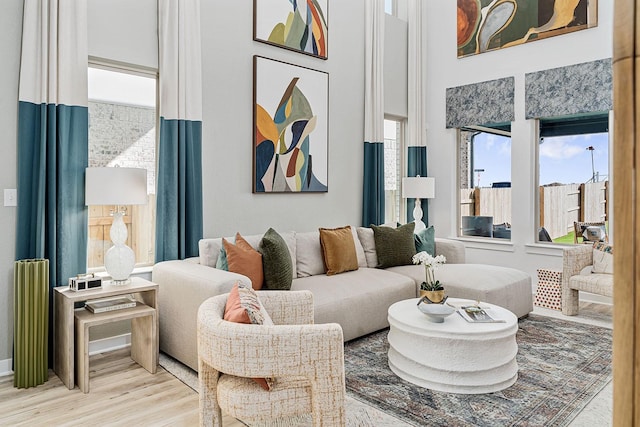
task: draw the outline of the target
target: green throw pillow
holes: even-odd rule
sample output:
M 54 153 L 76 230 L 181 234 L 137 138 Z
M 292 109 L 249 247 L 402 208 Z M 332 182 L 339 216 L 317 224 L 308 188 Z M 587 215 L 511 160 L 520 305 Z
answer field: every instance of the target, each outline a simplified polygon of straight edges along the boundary
M 415 223 L 412 222 L 394 229 L 389 227 L 370 225 L 374 232 L 374 238 L 378 260 L 378 268 L 386 268 L 395 266 L 408 265 L 412 264 L 412 258 L 416 253 L 416 249 L 414 241 L 414 233 Z
M 223 245 L 219 251 L 219 255 L 217 259 L 215 268 L 223 270 L 228 271 L 228 263 L 226 251 L 225 250 Z
M 219 255 L 217 259 L 215 268 L 227 271 L 229 271 L 227 255 L 226 251 L 223 244 L 221 244 Z M 226 240 L 230 241 L 228 242 L 235 244 L 235 237 L 233 237 Z
M 420 231 L 414 235 L 415 246 L 416 252 L 420 252 L 424 251 L 431 255 L 431 256 L 435 256 L 435 231 L 432 225 L 427 228 Z
M 259 245 L 258 251 L 262 254 L 263 259 L 264 283 L 263 289 L 272 290 L 290 290 L 292 282 L 293 270 L 292 262 L 289 250 L 285 241 L 274 229 L 270 228 L 264 235 Z

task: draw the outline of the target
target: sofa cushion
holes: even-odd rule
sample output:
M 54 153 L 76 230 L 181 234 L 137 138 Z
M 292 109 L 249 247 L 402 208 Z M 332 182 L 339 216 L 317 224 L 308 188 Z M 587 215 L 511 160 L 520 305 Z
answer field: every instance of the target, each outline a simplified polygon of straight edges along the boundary
M 221 242 L 220 248 L 219 252 L 218 257 L 215 263 L 215 268 L 227 271 L 229 270 L 227 256 L 224 247 Z M 228 239 L 227 240 L 229 241 L 234 244 L 235 244 L 235 237 Z
M 259 244 L 259 251 L 262 255 L 262 260 L 264 276 L 264 288 L 271 290 L 289 290 L 293 279 L 292 272 L 292 260 L 286 243 L 282 237 L 271 227 L 264 235 Z
M 351 226 L 351 230 L 354 243 L 355 247 L 358 265 L 359 268 L 364 268 L 368 267 L 368 266 L 364 249 L 357 234 L 356 227 Z
M 394 229 L 389 227 L 372 225 L 378 262 L 377 268 L 385 268 L 402 265 L 408 265 L 412 264 L 412 258 L 416 253 L 414 238 L 414 233 L 415 223 L 411 222 Z
M 221 248 L 223 248 L 222 242 L 222 238 L 208 238 L 199 240 L 199 264 L 211 267 L 216 267 Z M 293 269 L 291 277 L 296 278 L 296 234 L 293 230 L 289 232 L 280 232 L 281 237 L 285 240 L 291 256 Z M 260 240 L 262 239 L 263 235 L 252 235 L 243 237 L 254 249 L 258 248 Z M 227 237 L 225 238 L 231 242 L 235 239 L 232 237 Z
M 613 296 L 613 275 L 611 274 L 592 273 L 588 275 L 575 275 L 570 277 L 568 285 L 570 289 L 580 290 L 586 292 L 607 296 Z
M 420 252 L 424 251 L 432 256 L 436 256 L 435 249 L 435 231 L 432 225 L 414 234 L 414 240 L 416 252 Z
M 356 229 L 358 238 L 363 248 L 366 260 L 367 267 L 372 268 L 376 268 L 378 264 L 374 235 L 373 229 L 366 227 L 359 227 Z
M 236 283 L 231 290 L 227 299 L 224 314 L 224 320 L 237 323 L 261 325 L 273 325 L 273 322 L 264 308 L 254 290 L 244 284 Z M 254 381 L 267 391 L 271 389 L 274 381 L 270 378 L 253 378 Z
M 227 256 L 229 271 L 245 275 L 251 280 L 253 289 L 258 290 L 262 288 L 264 280 L 262 261 L 262 255 L 255 250 L 238 232 L 236 235 L 236 245 L 229 243 L 224 237 L 222 240 Z
M 273 325 L 273 322 L 261 303 L 257 295 L 253 289 L 242 283 L 236 282 L 230 291 L 227 300 L 224 313 L 224 320 L 237 323 L 263 325 Z
M 228 266 L 228 262 L 225 249 L 224 250 L 224 246 L 222 246 L 219 251 L 219 253 L 215 266 L 215 268 L 222 270 L 228 271 L 229 270 Z
M 300 277 L 306 277 L 316 275 L 323 275 L 325 272 L 324 268 L 322 250 L 320 242 L 319 231 L 314 231 L 312 232 L 296 233 L 296 254 L 297 276 Z
M 602 274 L 613 274 L 613 246 L 600 242 L 596 242 L 593 246 L 593 273 Z
M 387 312 L 390 305 L 401 300 L 417 297 L 415 285 L 410 278 L 383 270 L 367 268 L 360 269 L 332 276 L 318 275 L 295 279 L 292 284 L 292 290 L 308 290 L 313 293 L 314 313 L 314 320 L 316 324 L 334 322 L 340 324 L 343 330 L 343 339 L 347 341 L 372 332 L 388 327 Z
M 358 261 L 352 232 L 350 226 L 331 229 L 323 228 L 319 228 L 319 236 L 322 250 L 325 269 L 327 275 L 333 275 L 358 269 Z

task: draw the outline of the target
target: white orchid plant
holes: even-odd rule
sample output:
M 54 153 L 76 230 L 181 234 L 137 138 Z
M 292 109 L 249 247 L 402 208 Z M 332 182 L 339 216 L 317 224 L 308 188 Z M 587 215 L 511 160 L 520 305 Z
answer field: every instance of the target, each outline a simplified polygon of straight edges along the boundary
M 443 255 L 438 255 L 434 257 L 425 251 L 422 251 L 413 256 L 412 259 L 413 264 L 425 266 L 426 281 L 421 283 L 421 290 L 432 291 L 442 290 L 444 289 L 438 280 L 435 279 L 435 270 L 442 265 L 446 263 L 446 257 Z

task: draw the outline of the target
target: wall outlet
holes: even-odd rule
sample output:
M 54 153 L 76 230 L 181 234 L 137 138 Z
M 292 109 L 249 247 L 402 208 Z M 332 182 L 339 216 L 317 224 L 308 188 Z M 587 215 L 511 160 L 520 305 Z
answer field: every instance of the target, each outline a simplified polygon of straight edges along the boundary
M 15 189 L 4 189 L 4 206 L 17 206 L 17 190 Z

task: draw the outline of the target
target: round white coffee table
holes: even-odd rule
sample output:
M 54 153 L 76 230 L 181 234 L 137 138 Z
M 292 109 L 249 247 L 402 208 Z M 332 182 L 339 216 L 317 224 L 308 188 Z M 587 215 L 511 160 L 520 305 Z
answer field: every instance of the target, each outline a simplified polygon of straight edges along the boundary
M 432 323 L 417 307 L 418 298 L 396 302 L 387 310 L 390 329 L 388 336 L 389 347 L 388 358 L 390 369 L 398 376 L 412 383 L 432 390 L 465 394 L 475 394 L 495 392 L 513 385 L 517 379 L 518 366 L 516 361 L 517 345 L 515 337 L 518 329 L 517 317 L 509 310 L 487 303 L 480 303 L 491 317 L 504 321 L 503 323 L 470 323 L 463 319 L 458 313 L 454 313 L 444 319 L 444 323 Z M 475 301 L 449 298 L 448 302 L 457 307 L 474 304 Z

